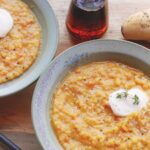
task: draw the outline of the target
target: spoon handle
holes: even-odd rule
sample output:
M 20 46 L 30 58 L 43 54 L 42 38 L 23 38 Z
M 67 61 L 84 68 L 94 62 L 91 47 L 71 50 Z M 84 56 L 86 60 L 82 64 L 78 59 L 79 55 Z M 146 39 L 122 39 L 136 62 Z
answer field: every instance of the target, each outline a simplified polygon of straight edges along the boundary
M 21 150 L 21 148 L 20 148 L 10 140 L 5 136 L 4 135 L 0 133 L 0 142 L 1 142 L 7 146 L 10 150 Z

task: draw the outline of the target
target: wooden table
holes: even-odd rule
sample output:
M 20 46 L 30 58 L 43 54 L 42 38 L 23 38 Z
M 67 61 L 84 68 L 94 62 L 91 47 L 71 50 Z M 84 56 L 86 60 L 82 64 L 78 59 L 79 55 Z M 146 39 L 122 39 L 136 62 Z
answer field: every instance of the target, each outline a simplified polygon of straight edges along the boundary
M 0 99 L 0 132 L 4 133 L 18 144 L 19 144 L 22 149 L 28 149 L 32 150 L 34 149 L 36 150 L 41 149 L 37 142 L 36 138 L 35 138 L 31 120 L 31 103 L 32 95 L 35 85 L 35 84 L 31 86 L 22 91 L 21 92 L 11 96 L 3 98 Z M 125 1 L 119 0 L 109 0 L 109 28 L 107 32 L 103 37 L 105 39 L 123 39 L 120 30 L 121 25 L 124 20 L 128 16 L 131 14 L 143 9 L 147 9 L 150 4 L 150 0 L 123 0 Z M 66 16 L 70 1 L 68 0 L 50 0 L 50 2 L 56 14 L 57 18 L 59 22 L 60 37 L 60 41 L 58 46 L 57 55 L 69 47 L 75 44 L 71 39 L 66 29 L 65 22 Z M 150 48 L 150 44 L 145 42 L 146 43 L 140 42 L 140 44 L 144 45 Z

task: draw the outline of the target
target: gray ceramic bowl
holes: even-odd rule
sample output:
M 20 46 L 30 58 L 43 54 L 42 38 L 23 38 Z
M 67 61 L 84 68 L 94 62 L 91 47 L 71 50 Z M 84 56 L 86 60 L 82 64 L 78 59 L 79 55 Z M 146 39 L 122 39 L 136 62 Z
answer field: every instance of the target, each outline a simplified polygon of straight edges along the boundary
M 62 148 L 58 142 L 54 132 L 50 123 L 51 118 L 50 113 L 51 106 L 52 100 L 52 96 L 56 86 L 60 82 L 61 82 L 64 77 L 72 67 L 84 64 L 95 61 L 113 60 L 121 62 L 142 70 L 146 73 L 150 74 L 150 51 L 142 46 L 129 42 L 125 41 L 111 40 L 94 40 L 96 41 L 91 41 L 80 44 L 69 49 L 59 56 L 53 60 L 47 69 L 43 74 L 37 84 L 34 93 L 32 105 L 32 117 L 35 130 L 38 138 L 44 150 L 58 150 Z
M 58 24 L 56 18 L 50 5 L 47 0 L 22 0 L 29 5 L 37 18 L 41 26 L 42 30 L 42 41 L 41 52 L 38 58 L 35 63 L 31 66 L 31 68 L 18 78 L 6 83 L 2 84 L 0 84 L 0 97 L 3 97 L 17 92 L 23 89 L 35 81 L 48 65 L 53 57 L 56 51 L 58 42 Z

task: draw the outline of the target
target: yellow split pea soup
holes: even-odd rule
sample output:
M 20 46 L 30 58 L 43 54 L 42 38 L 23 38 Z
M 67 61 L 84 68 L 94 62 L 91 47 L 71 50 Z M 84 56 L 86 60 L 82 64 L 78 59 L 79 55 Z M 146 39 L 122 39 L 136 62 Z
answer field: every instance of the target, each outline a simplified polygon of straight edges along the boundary
M 0 8 L 3 9 L 7 10 L 11 15 L 13 19 L 14 24 L 13 27 L 9 33 L 4 38 L 0 38 L 0 84 L 6 82 L 15 78 L 19 76 L 25 72 L 33 63 L 37 57 L 39 52 L 39 49 L 41 41 L 41 29 L 39 24 L 36 18 L 33 14 L 29 7 L 23 2 L 20 0 L 0 0 Z
M 140 71 L 123 64 L 115 62 L 107 61 L 105 62 L 96 62 L 92 63 L 82 66 L 76 68 L 68 74 L 60 85 L 58 85 L 53 97 L 53 101 L 51 113 L 52 118 L 51 123 L 54 129 L 56 135 L 62 146 L 66 150 L 143 150 L 150 150 L 150 78 Z M 147 106 L 140 111 L 124 117 L 115 116 L 110 107 L 108 103 L 108 98 L 111 93 L 116 90 L 122 88 L 130 89 L 136 87 L 137 87 L 144 91 L 147 95 L 149 100 Z

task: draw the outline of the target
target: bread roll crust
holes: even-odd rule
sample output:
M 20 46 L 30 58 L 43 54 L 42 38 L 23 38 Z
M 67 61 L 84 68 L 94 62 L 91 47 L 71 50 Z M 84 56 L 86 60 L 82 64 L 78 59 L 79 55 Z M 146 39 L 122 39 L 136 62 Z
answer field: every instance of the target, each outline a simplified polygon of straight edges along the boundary
M 125 38 L 131 40 L 143 40 L 150 41 L 150 9 L 146 9 L 148 10 L 144 10 L 134 14 L 128 17 L 123 24 L 121 28 L 121 31 L 124 37 Z

